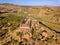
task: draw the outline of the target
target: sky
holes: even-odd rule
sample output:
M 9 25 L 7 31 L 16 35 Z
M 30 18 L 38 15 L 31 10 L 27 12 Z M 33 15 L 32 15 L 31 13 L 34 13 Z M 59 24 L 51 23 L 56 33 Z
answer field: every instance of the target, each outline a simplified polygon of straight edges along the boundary
M 39 6 L 45 6 L 43 5 L 47 6 L 45 5 L 52 6 L 60 6 L 60 0 L 0 0 L 0 3 L 7 3 L 19 5 L 26 5 Z

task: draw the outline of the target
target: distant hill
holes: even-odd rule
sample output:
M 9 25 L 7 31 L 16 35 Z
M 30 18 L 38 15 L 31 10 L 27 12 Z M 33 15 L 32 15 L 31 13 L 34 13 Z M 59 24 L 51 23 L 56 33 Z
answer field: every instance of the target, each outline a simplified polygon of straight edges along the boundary
M 57 27 L 59 31 L 60 29 L 60 7 L 58 6 L 59 7 L 51 6 L 52 7 L 48 6 L 20 6 L 12 4 L 4 3 L 6 4 L 0 4 L 0 11 L 2 15 L 2 12 L 12 13 L 14 13 L 20 15 L 24 15 L 25 14 L 26 15 L 33 16 L 39 18 L 40 18 L 45 21 L 50 22 L 50 23 L 48 24 L 53 23 L 57 25 L 56 29 Z M 54 27 L 53 27 L 54 29 L 56 28 Z M 50 24 L 49 26 L 51 26 Z M 6 14 L 7 13 L 5 13 L 5 14 Z M 23 13 L 24 14 L 22 14 L 22 13 Z M 59 25 L 59 26 L 58 27 L 58 25 Z

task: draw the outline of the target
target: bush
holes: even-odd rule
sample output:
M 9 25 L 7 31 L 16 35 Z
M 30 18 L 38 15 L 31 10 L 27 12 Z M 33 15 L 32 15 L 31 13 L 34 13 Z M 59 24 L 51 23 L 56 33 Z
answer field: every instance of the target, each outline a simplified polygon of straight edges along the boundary
M 9 30 L 5 29 L 4 30 L 0 30 L 0 37 L 4 36 L 7 32 Z
M 16 35 L 22 37 L 22 33 L 21 32 L 17 32 Z

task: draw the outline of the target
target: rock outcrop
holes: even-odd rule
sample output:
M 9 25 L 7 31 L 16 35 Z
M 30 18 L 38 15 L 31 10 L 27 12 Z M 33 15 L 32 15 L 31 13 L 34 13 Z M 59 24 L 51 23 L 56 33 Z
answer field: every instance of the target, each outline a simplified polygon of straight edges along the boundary
M 9 43 L 8 45 L 18 45 L 16 44 L 21 45 L 42 45 L 40 44 L 44 45 L 48 44 L 49 45 L 49 43 L 52 45 L 54 44 L 53 41 L 57 44 L 55 45 L 59 45 L 60 43 L 57 43 L 57 40 L 58 42 L 60 38 L 57 39 L 58 35 L 57 37 L 57 33 L 52 30 L 51 30 L 47 27 L 46 27 L 39 23 L 40 22 L 35 19 L 31 18 L 27 18 L 25 19 L 21 22 L 19 27 L 13 31 L 10 31 L 10 29 L 6 35 L 8 36 L 5 36 L 3 40 L 0 40 L 0 45 L 6 44 Z M 13 42 L 13 40 L 18 42 L 14 43 L 16 42 Z

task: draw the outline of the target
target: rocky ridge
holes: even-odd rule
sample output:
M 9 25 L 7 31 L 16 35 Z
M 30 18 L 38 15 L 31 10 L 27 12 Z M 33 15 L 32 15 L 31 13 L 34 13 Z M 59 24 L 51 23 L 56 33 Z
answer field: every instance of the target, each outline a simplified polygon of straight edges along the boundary
M 57 33 L 44 26 L 41 24 L 36 20 L 32 18 L 26 18 L 28 19 L 24 19 L 21 23 L 21 24 L 18 28 L 13 31 L 11 31 L 9 30 L 7 34 L 6 34 L 4 39 L 2 40 L 0 40 L 0 44 L 2 45 L 6 44 L 11 45 L 42 45 L 40 44 L 44 45 L 48 44 L 48 45 L 52 44 L 51 45 L 55 43 L 57 43 L 54 45 L 60 45 L 60 43 L 58 43 L 56 42 L 60 40 L 60 39 L 57 35 Z M 16 43 L 16 41 L 17 41 L 17 42 Z

